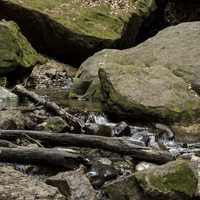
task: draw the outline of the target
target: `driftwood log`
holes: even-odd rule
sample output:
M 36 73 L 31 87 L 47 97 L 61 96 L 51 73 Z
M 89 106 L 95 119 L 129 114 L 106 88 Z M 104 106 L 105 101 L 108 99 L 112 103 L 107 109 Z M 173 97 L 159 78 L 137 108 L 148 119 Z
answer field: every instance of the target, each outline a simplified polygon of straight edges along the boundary
M 29 91 L 21 85 L 17 85 L 14 90 L 15 93 L 23 97 L 27 97 L 33 101 L 34 102 L 38 104 L 43 105 L 46 109 L 51 111 L 57 114 L 63 118 L 68 124 L 71 129 L 80 130 L 84 127 L 84 122 L 78 118 L 72 115 L 67 112 L 62 108 L 59 106 L 54 102 L 49 101 L 44 98 L 41 97 L 35 93 L 31 91 Z
M 53 149 L 38 148 L 34 148 L 20 147 L 16 148 L 0 147 L 0 162 L 12 163 L 25 164 L 41 165 L 49 167 L 53 167 L 65 169 L 75 169 L 79 167 L 80 163 L 84 163 L 84 162 L 80 155 L 67 152 L 59 150 Z
M 36 140 L 40 140 L 41 142 L 49 144 L 55 146 L 70 146 L 81 147 L 96 148 L 127 155 L 130 155 L 135 158 L 142 160 L 158 163 L 160 164 L 168 162 L 176 158 L 167 151 L 162 151 L 156 150 L 146 147 L 139 146 L 135 144 L 131 143 L 131 141 L 125 138 L 110 137 L 106 137 L 89 135 L 78 134 L 60 133 L 53 133 L 37 131 L 21 130 L 0 130 L 0 139 L 10 140 L 8 141 L 16 140 L 17 138 L 21 138 L 27 135 L 32 138 Z

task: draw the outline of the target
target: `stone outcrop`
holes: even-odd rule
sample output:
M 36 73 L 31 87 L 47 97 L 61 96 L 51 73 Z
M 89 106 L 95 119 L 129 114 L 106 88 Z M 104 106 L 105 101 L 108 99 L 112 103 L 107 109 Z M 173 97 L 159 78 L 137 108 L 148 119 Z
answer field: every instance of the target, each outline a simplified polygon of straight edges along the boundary
M 36 49 L 42 52 L 64 60 L 73 65 L 79 65 L 83 61 L 94 53 L 104 48 L 126 48 L 134 45 L 140 28 L 145 20 L 158 9 L 155 0 L 138 0 L 135 2 L 130 0 L 122 1 L 99 1 L 67 0 L 69 1 L 62 0 L 56 1 L 54 0 L 46 2 L 38 0 L 24 1 L 26 0 L 14 0 L 8 1 L 4 0 L 0 0 L 0 18 L 16 21 L 19 25 L 25 35 Z
M 134 119 L 143 120 L 163 120 L 171 122 L 178 121 L 190 121 L 199 118 L 200 100 L 196 91 L 192 89 L 191 85 L 193 81 L 199 80 L 200 68 L 199 69 L 200 37 L 199 39 L 200 25 L 199 21 L 198 22 L 185 23 L 172 27 L 167 28 L 162 31 L 152 38 L 137 46 L 126 50 L 104 50 L 96 54 L 83 63 L 77 74 L 78 79 L 96 82 L 94 87 L 96 91 L 92 94 L 102 94 L 104 104 L 107 110 L 119 115 Z M 98 81 L 100 79 L 100 85 Z
M 14 22 L 0 21 L 0 76 L 1 76 L 13 71 L 18 70 L 18 74 L 29 69 L 35 65 L 38 61 L 38 56 L 36 52 L 29 43 L 26 38 L 22 35 L 18 26 Z
M 188 161 L 178 160 L 176 161 L 170 162 L 166 164 L 159 167 L 156 167 L 141 171 L 135 173 L 136 178 L 138 182 L 146 194 L 153 198 L 157 199 L 168 200 L 168 199 L 173 200 L 181 200 L 188 199 L 192 198 L 195 194 L 197 189 L 198 179 L 197 175 L 193 168 L 192 167 L 192 163 Z

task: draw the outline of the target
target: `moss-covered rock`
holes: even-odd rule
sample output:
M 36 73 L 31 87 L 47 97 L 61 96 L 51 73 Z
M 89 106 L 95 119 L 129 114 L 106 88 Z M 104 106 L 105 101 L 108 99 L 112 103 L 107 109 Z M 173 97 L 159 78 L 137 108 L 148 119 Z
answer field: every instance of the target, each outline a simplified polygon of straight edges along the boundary
M 189 161 L 177 160 L 161 166 L 146 170 L 141 171 L 135 173 L 135 176 L 138 182 L 145 192 L 146 193 L 152 197 L 164 200 L 164 199 L 169 200 L 167 199 L 174 200 L 181 200 L 188 199 L 192 198 L 195 193 L 197 189 L 198 180 L 196 172 L 193 171 L 191 163 Z
M 103 189 L 108 196 L 110 200 L 145 200 L 144 196 L 137 183 L 136 178 L 132 175 L 130 175 L 126 177 L 121 177 L 114 181 L 103 186 Z
M 4 21 L 0 21 L 0 75 L 3 75 L 9 72 L 13 71 L 17 69 L 21 71 L 25 70 L 32 67 L 36 64 L 38 60 L 38 56 L 36 52 L 32 47 L 27 40 L 22 34 L 20 31 L 19 27 L 13 22 L 9 21 L 10 22 Z
M 108 1 L 94 2 L 87 0 L 67 0 L 69 1 L 63 0 L 49 0 L 45 1 L 35 0 L 11 0 L 11 2 L 16 3 L 22 6 L 37 10 L 46 14 L 53 18 L 55 20 L 71 30 L 75 32 L 100 38 L 111 39 L 115 39 L 120 37 L 123 29 L 124 24 L 127 22 L 130 15 L 135 10 L 134 5 L 134 0 L 126 0 L 120 4 L 113 5 Z M 149 14 L 147 10 L 144 10 L 144 13 L 148 15 Z
M 104 48 L 121 46 L 119 48 L 127 47 L 127 41 L 129 46 L 134 45 L 136 37 L 143 22 L 153 12 L 157 9 L 155 0 L 140 0 L 110 1 L 104 0 L 100 1 L 82 0 L 48 0 L 44 1 L 38 0 L 12 0 L 10 1 L 0 1 L 0 18 L 10 19 L 16 21 L 23 31 L 23 32 L 36 48 L 44 52 L 66 60 L 73 64 L 79 64 L 95 52 Z
M 54 116 L 56 117 L 51 117 L 46 120 L 40 124 L 38 124 L 36 128 L 39 130 L 54 132 L 58 133 L 61 132 L 62 132 L 68 127 L 66 122 L 60 117 Z
M 192 22 L 190 23 L 185 23 L 172 27 L 166 28 L 154 37 L 135 47 L 125 50 L 104 50 L 95 54 L 95 55 L 84 62 L 77 73 L 77 78 L 84 80 L 100 80 L 100 84 L 102 91 L 105 107 L 108 111 L 118 115 L 127 117 L 128 119 L 147 120 L 155 121 L 162 120 L 170 122 L 179 121 L 191 121 L 200 117 L 200 98 L 190 85 L 195 80 L 200 80 L 199 58 L 200 48 L 199 28 L 200 22 Z M 99 82 L 97 86 L 99 89 Z

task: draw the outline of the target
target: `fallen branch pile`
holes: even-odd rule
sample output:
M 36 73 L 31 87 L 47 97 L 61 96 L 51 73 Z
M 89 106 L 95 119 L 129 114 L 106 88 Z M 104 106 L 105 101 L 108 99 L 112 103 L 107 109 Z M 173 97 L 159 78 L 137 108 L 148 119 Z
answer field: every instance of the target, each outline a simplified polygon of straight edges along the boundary
M 156 150 L 146 147 L 139 146 L 135 144 L 131 143 L 131 141 L 125 138 L 111 137 L 107 137 L 88 135 L 79 134 L 61 133 L 53 133 L 37 131 L 21 130 L 0 130 L 0 139 L 12 141 L 18 138 L 22 138 L 28 136 L 36 140 L 40 140 L 44 144 L 55 146 L 65 146 L 70 147 L 68 146 L 79 147 L 96 148 L 110 151 L 115 152 L 126 155 L 130 155 L 133 157 L 138 159 L 162 164 L 170 161 L 175 159 L 169 152 Z

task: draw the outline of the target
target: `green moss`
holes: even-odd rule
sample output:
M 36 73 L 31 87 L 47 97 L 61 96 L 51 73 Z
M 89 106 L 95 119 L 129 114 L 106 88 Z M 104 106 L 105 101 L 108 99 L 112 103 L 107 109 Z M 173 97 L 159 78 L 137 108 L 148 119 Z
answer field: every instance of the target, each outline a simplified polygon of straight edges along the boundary
M 22 34 L 20 31 L 20 29 L 17 25 L 16 23 L 10 21 L 8 22 L 4 22 L 4 26 L 5 24 L 11 32 L 13 36 L 13 40 L 15 41 L 18 46 L 19 50 L 18 53 L 20 66 L 21 65 L 25 67 L 29 67 L 35 65 L 39 58 L 36 51 L 33 49 L 31 45 L 28 41 Z
M 41 124 L 39 126 L 40 129 L 47 131 L 58 132 L 62 132 L 67 126 L 66 122 L 60 117 L 52 117 L 48 119 Z
M 137 172 L 135 175 L 137 179 L 142 186 L 146 191 L 151 192 L 155 191 L 161 193 L 167 194 L 168 193 L 174 192 L 178 194 L 184 194 L 185 196 L 192 197 L 196 191 L 198 181 L 196 175 L 191 168 L 189 162 L 180 160 L 181 161 L 175 161 L 154 169 L 151 169 L 143 172 Z
M 18 68 L 22 69 L 24 68 L 28 68 L 33 66 L 37 63 L 38 59 L 38 55 L 37 53 L 32 47 L 27 40 L 21 33 L 19 27 L 14 22 L 8 21 L 10 22 L 6 21 L 2 20 L 4 21 L 0 21 L 0 41 L 1 45 L 0 48 L 0 73 L 4 74 L 8 72 L 13 71 Z
M 87 6 L 80 0 L 75 1 L 73 0 L 48 0 L 44 1 L 38 0 L 12 0 L 12 2 L 20 4 L 43 12 L 47 14 L 66 27 L 70 29 L 75 32 L 97 37 L 107 39 L 115 39 L 120 37 L 124 26 L 128 21 L 130 14 L 135 11 L 133 7 L 134 0 L 129 1 L 130 8 L 127 10 L 119 9 L 115 9 L 117 13 L 113 13 L 110 4 L 103 3 L 93 6 Z

